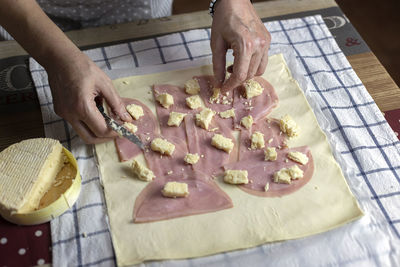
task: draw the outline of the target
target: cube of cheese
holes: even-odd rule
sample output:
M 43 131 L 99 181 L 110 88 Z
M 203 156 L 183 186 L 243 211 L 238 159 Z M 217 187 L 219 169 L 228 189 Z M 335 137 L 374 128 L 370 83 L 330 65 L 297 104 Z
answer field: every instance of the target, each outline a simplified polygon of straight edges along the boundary
M 143 181 L 150 181 L 154 179 L 155 177 L 154 173 L 149 169 L 145 166 L 141 164 L 136 160 L 134 159 L 131 165 L 133 173 L 137 176 L 137 178 Z
M 290 137 L 294 137 L 299 135 L 299 131 L 300 131 L 299 127 L 290 115 L 284 115 L 280 120 L 280 127 L 281 131 L 285 133 Z
M 164 155 L 165 154 L 170 156 L 173 154 L 175 147 L 175 145 L 161 138 L 156 138 L 152 140 L 151 145 L 151 149 L 154 151 L 159 152 Z
M 132 104 L 128 104 L 130 105 L 126 106 L 126 109 L 132 117 L 136 120 L 137 120 L 142 116 L 144 115 L 143 109 L 140 105 Z
M 291 176 L 288 169 L 286 168 L 282 168 L 282 169 L 274 173 L 273 177 L 273 181 L 276 183 L 280 183 L 291 184 Z
M 168 126 L 175 126 L 179 127 L 182 121 L 186 115 L 185 113 L 173 112 L 171 112 L 169 118 L 168 123 L 167 121 Z
M 188 184 L 180 182 L 167 182 L 164 186 L 162 190 L 162 195 L 165 197 L 175 198 L 178 197 L 186 197 L 189 195 Z
M 277 153 L 275 147 L 267 147 L 264 153 L 265 157 L 265 161 L 275 161 L 277 158 Z
M 245 96 L 247 99 L 251 99 L 251 98 L 256 96 L 261 95 L 264 89 L 258 82 L 252 79 L 250 79 L 244 83 L 245 91 Z
M 243 126 L 247 129 L 251 128 L 251 127 L 253 123 L 253 117 L 250 115 L 243 117 L 240 122 L 242 126 Z
M 187 94 L 194 95 L 198 94 L 200 91 L 200 87 L 199 83 L 197 79 L 191 79 L 187 81 L 186 82 L 184 86 L 185 87 L 185 91 Z
M 214 134 L 214 136 L 212 138 L 211 143 L 213 146 L 226 152 L 229 153 L 231 152 L 234 146 L 232 139 L 224 137 L 223 135 L 219 134 Z
M 137 131 L 138 127 L 132 123 L 128 122 L 124 122 L 123 126 L 131 132 L 134 133 Z
M 235 116 L 235 112 L 234 108 L 227 110 L 219 113 L 220 117 L 225 119 L 228 118 L 234 118 Z
M 260 149 L 265 147 L 264 136 L 265 135 L 258 131 L 256 131 L 252 134 L 251 139 L 251 149 Z
M 293 152 L 289 152 L 287 156 L 288 156 L 288 158 L 294 161 L 303 164 L 301 165 L 307 164 L 309 159 L 308 159 L 307 155 L 304 154 L 300 152 L 295 151 Z
M 294 180 L 298 179 L 303 178 L 304 172 L 296 165 L 291 166 L 293 167 L 288 168 L 288 170 L 292 180 Z
M 215 112 L 210 109 L 206 108 L 205 108 L 198 114 L 196 114 L 195 119 L 196 125 L 203 128 L 207 130 L 210 124 L 215 113 Z
M 264 189 L 266 193 L 269 189 L 269 183 L 266 183 L 265 187 L 264 188 Z
M 187 164 L 189 164 L 193 165 L 197 163 L 199 159 L 199 155 L 197 153 L 193 154 L 189 153 L 185 155 L 184 160 Z
M 220 96 L 220 88 L 213 88 L 213 93 L 209 100 L 210 103 L 214 103 L 217 102 Z
M 162 93 L 157 96 L 156 99 L 163 107 L 168 109 L 170 106 L 174 104 L 174 101 L 173 96 L 167 93 Z
M 234 184 L 248 184 L 249 180 L 248 179 L 248 174 L 247 170 L 226 170 L 224 174 L 224 181 L 225 183 Z
M 194 109 L 200 108 L 202 105 L 202 101 L 199 95 L 194 95 L 186 98 L 186 103 L 189 108 Z

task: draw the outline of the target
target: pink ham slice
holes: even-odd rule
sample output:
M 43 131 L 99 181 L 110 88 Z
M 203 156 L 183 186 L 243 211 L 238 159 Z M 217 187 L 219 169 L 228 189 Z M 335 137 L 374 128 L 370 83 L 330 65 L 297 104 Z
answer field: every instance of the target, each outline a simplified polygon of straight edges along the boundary
M 200 171 L 208 175 L 212 175 L 217 171 L 225 164 L 237 161 L 237 157 L 238 147 L 236 143 L 234 148 L 229 154 L 212 146 L 211 144 L 211 140 L 214 135 L 218 133 L 223 135 L 225 137 L 231 138 L 235 144 L 235 138 L 233 137 L 229 128 L 223 126 L 223 124 L 218 124 L 218 122 L 213 120 L 211 126 L 210 124 L 209 129 L 218 128 L 217 130 L 212 132 L 203 129 L 195 125 L 194 118 L 193 116 L 185 116 L 185 124 L 187 136 L 188 146 L 189 152 L 193 154 L 196 153 L 201 156 L 199 160 L 193 167 L 195 170 Z
M 157 179 L 169 176 L 186 176 L 185 173 L 191 173 L 192 169 L 191 165 L 187 165 L 184 161 L 184 157 L 188 152 L 186 141 L 178 138 L 154 135 L 150 136 L 152 141 L 155 137 L 160 137 L 167 140 L 175 145 L 175 149 L 172 156 L 162 155 L 158 152 L 153 151 L 149 148 L 145 150 L 144 155 L 148 166 L 154 173 Z
M 132 104 L 140 105 L 143 109 L 145 115 L 136 120 L 134 119 L 132 123 L 136 125 L 138 129 L 135 134 L 144 138 L 140 138 L 144 144 L 148 144 L 147 135 L 151 135 L 158 134 L 159 130 L 157 120 L 154 116 L 151 110 L 144 104 L 138 100 L 135 99 L 123 98 L 123 103 L 124 101 L 125 106 Z M 136 145 L 132 143 L 132 142 L 125 138 L 119 137 L 115 139 L 116 146 L 120 161 L 126 161 L 132 158 L 141 153 L 141 149 Z M 110 115 L 115 118 L 115 115 L 111 114 Z
M 286 195 L 294 192 L 310 181 L 314 170 L 314 165 L 311 153 L 307 146 L 302 147 L 292 148 L 288 148 L 280 150 L 277 150 L 278 156 L 276 161 L 264 161 L 264 158 L 259 156 L 258 154 L 253 154 L 253 157 L 247 158 L 244 160 L 223 166 L 225 170 L 248 170 L 249 184 L 239 186 L 240 189 L 250 194 L 263 197 L 274 197 Z M 273 174 L 283 168 L 287 168 L 296 164 L 304 173 L 304 177 L 297 180 L 292 180 L 291 184 L 282 184 L 273 182 Z M 306 165 L 302 165 L 291 160 L 286 161 L 288 152 L 291 151 L 298 151 L 307 155 L 309 159 L 308 163 Z M 269 190 L 265 192 L 265 185 L 269 182 Z
M 200 87 L 200 96 L 201 96 L 206 107 L 207 107 L 217 112 L 220 112 L 228 110 L 232 108 L 233 100 L 233 95 L 232 91 L 227 97 L 227 99 L 231 103 L 226 105 L 222 104 L 222 97 L 220 97 L 220 103 L 210 103 L 209 100 L 213 93 L 214 84 L 214 80 L 213 76 L 207 75 L 204 76 L 197 76 L 193 77 L 193 78 L 198 80 Z M 219 125 L 220 124 L 224 124 L 225 127 L 232 128 L 233 123 L 233 119 L 232 118 L 228 118 L 226 119 L 222 118 L 218 115 L 216 115 L 215 119 L 218 120 Z
M 278 97 L 274 89 L 271 84 L 261 77 L 252 78 L 259 83 L 264 89 L 261 95 L 249 99 L 243 98 L 244 87 L 242 86 L 235 88 L 234 93 L 234 99 L 233 106 L 235 110 L 235 126 L 241 128 L 240 124 L 240 120 L 244 117 L 250 115 L 253 117 L 254 122 L 256 122 L 260 119 L 266 117 L 266 115 L 270 113 L 278 104 Z
M 153 88 L 154 100 L 160 94 L 167 93 L 173 96 L 174 100 L 174 104 L 167 109 L 163 107 L 155 100 L 156 106 L 156 110 L 161 130 L 162 135 L 166 137 L 173 136 L 180 139 L 184 140 L 186 139 L 186 135 L 183 123 L 183 121 L 179 127 L 173 126 L 168 126 L 169 114 L 173 111 L 187 114 L 191 114 L 197 112 L 196 110 L 193 110 L 187 107 L 185 98 L 189 96 L 185 93 L 183 88 L 177 86 L 169 85 L 154 85 Z
M 251 137 L 254 132 L 258 131 L 264 134 L 264 141 L 266 147 L 275 147 L 278 149 L 286 147 L 286 135 L 281 132 L 280 128 L 279 121 L 275 119 L 260 119 L 257 123 L 253 124 L 251 130 L 241 129 L 240 135 L 239 160 L 250 158 L 264 158 L 264 149 L 249 150 L 251 147 Z M 271 143 L 269 143 L 269 139 L 273 139 Z
M 215 182 L 200 173 L 192 172 L 189 176 L 185 178 L 181 176 L 174 176 L 170 178 L 159 178 L 150 183 L 140 194 L 137 198 L 134 207 L 134 223 L 140 223 L 149 222 L 162 220 L 191 215 L 218 211 L 223 209 L 232 208 L 233 204 L 229 196 L 220 189 L 215 183 Z M 181 198 L 167 198 L 162 196 L 161 191 L 164 185 L 167 181 L 173 181 L 184 182 L 188 184 L 189 194 L 187 197 Z

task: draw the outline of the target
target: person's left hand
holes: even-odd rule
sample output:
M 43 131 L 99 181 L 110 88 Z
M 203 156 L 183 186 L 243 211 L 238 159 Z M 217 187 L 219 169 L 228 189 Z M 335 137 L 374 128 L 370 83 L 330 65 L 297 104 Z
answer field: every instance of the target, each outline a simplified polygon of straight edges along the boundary
M 218 0 L 214 12 L 211 36 L 211 45 L 214 75 L 217 83 L 215 87 L 221 87 L 221 91 L 225 92 L 238 86 L 245 81 L 255 76 L 259 76 L 263 74 L 266 68 L 268 60 L 268 53 L 271 37 L 269 33 L 256 13 L 250 1 L 251 0 Z M 228 49 L 233 49 L 234 61 L 233 66 L 231 70 L 232 74 L 225 82 L 226 62 L 226 54 Z

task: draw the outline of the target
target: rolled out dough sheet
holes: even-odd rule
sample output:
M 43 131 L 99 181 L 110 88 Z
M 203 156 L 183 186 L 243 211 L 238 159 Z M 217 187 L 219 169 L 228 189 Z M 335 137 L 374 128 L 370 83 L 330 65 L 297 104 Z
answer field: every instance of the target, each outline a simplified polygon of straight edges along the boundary
M 133 209 L 136 197 L 143 190 L 147 183 L 134 178 L 129 169 L 131 161 L 119 163 L 114 142 L 96 145 L 96 150 L 105 193 L 113 243 L 118 265 L 129 265 L 149 260 L 176 259 L 198 257 L 228 251 L 253 247 L 264 243 L 299 238 L 323 232 L 352 221 L 362 216 L 362 212 L 355 198 L 349 189 L 341 170 L 333 156 L 325 135 L 320 128 L 314 114 L 297 82 L 292 78 L 282 55 L 275 55 L 270 57 L 267 69 L 263 77 L 273 85 L 279 97 L 279 106 L 268 116 L 278 118 L 289 113 L 301 127 L 301 135 L 289 142 L 289 148 L 306 145 L 310 147 L 315 161 L 315 171 L 311 181 L 299 190 L 283 197 L 267 198 L 254 196 L 246 193 L 235 186 L 225 184 L 219 179 L 218 184 L 232 199 L 234 207 L 227 210 L 155 222 L 139 224 L 133 223 Z M 122 97 L 136 98 L 146 104 L 155 114 L 155 107 L 151 93 L 151 84 L 171 84 L 183 86 L 184 82 L 196 75 L 212 74 L 212 65 L 194 68 L 147 75 L 122 78 L 114 81 L 115 86 Z M 139 160 L 144 161 L 143 156 L 138 156 Z

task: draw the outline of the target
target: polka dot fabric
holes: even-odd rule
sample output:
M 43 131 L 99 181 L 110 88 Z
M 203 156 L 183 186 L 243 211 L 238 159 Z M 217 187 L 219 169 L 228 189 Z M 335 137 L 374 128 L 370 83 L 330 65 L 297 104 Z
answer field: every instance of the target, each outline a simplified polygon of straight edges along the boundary
M 5 266 L 9 267 L 18 266 L 39 266 L 47 263 L 51 263 L 51 248 L 50 225 L 49 223 L 33 226 L 20 226 L 9 223 L 0 217 L 0 266 Z

